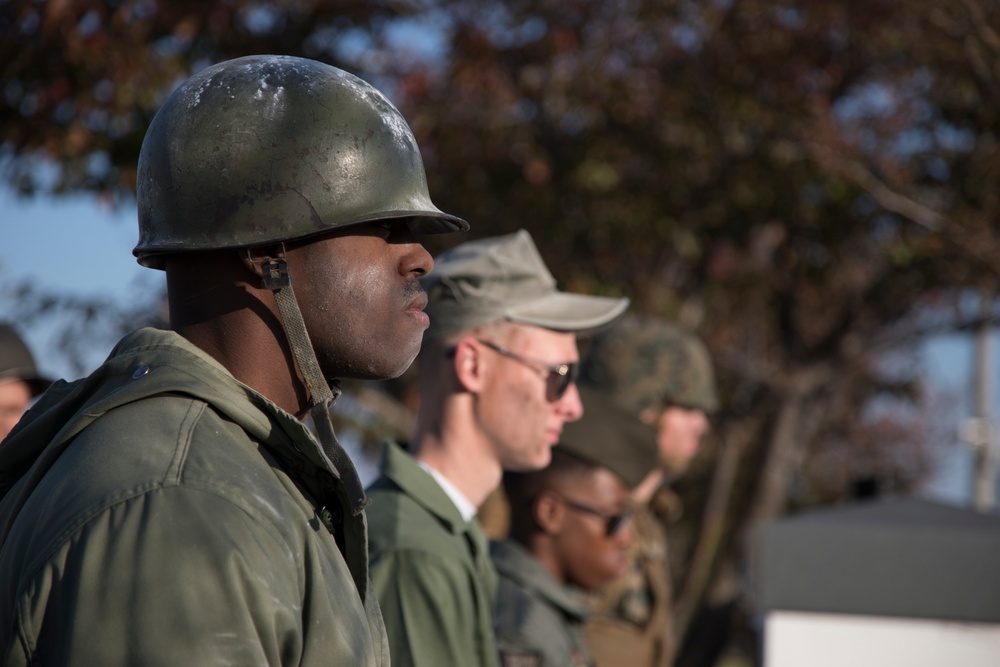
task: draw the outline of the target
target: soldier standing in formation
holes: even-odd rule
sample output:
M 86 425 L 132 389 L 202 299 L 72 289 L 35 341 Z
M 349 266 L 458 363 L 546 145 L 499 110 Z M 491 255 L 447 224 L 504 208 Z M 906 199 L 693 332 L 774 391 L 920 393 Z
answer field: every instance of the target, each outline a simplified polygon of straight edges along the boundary
M 585 411 L 582 419 L 566 426 L 549 466 L 539 472 L 505 473 L 503 486 L 512 509 L 510 539 L 491 544 L 491 551 L 500 579 L 495 625 L 503 667 L 593 667 L 584 637 L 584 623 L 589 613 L 583 593 L 592 592 L 625 573 L 631 536 L 628 520 L 631 512 L 630 491 L 656 463 L 655 435 L 651 429 L 610 402 L 581 389 Z
M 633 526 L 635 535 L 628 572 L 608 586 L 598 597 L 587 627 L 587 641 L 598 667 L 669 667 L 677 650 L 665 526 L 678 519 L 679 503 L 666 484 L 687 469 L 709 427 L 708 418 L 718 407 L 713 371 L 706 346 L 692 334 L 657 318 L 628 316 L 595 339 L 582 368 L 581 384 L 599 390 L 605 397 L 655 429 L 660 465 L 651 470 L 632 492 L 636 510 Z
M 0 662 L 6 665 L 389 665 L 386 634 L 368 579 L 364 493 L 352 464 L 333 435 L 328 413 L 335 394 L 327 378 L 387 378 L 401 374 L 413 361 L 428 322 L 420 279 L 434 264 L 413 234 L 466 229 L 466 223 L 435 208 L 428 197 L 422 162 L 415 140 L 400 113 L 376 89 L 344 71 L 307 59 L 256 55 L 210 66 L 180 86 L 157 113 L 144 139 L 138 166 L 139 245 L 134 250 L 141 264 L 166 271 L 171 330 L 140 329 L 121 340 L 103 366 L 82 381 L 55 384 L 19 424 L 0 450 Z M 319 433 L 318 442 L 300 420 L 311 414 Z
M 429 295 L 428 313 L 432 319 L 418 358 L 420 401 L 417 426 L 406 448 L 391 442 L 386 449 L 381 476 L 369 489 L 371 575 L 386 622 L 394 667 L 491 666 L 498 662 L 492 618 L 497 576 L 488 558 L 486 538 L 474 517 L 479 505 L 500 482 L 503 470 L 537 470 L 547 465 L 565 424 L 581 417 L 582 408 L 575 384 L 578 354 L 575 336 L 595 331 L 616 319 L 627 308 L 628 300 L 561 293 L 526 231 L 464 243 L 437 257 L 435 273 L 423 280 Z

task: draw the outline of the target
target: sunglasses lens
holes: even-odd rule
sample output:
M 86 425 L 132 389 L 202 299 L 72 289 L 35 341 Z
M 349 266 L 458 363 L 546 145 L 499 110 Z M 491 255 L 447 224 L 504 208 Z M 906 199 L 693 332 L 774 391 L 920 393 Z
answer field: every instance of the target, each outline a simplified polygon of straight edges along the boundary
M 630 517 L 630 512 L 623 512 L 623 513 L 607 518 L 606 533 L 608 537 L 613 537 L 622 529 Z
M 550 372 L 549 379 L 552 390 L 551 393 L 554 401 L 560 399 L 577 379 L 579 371 L 579 365 L 575 363 L 566 364 L 568 369 L 566 373 L 562 374 L 554 372 Z

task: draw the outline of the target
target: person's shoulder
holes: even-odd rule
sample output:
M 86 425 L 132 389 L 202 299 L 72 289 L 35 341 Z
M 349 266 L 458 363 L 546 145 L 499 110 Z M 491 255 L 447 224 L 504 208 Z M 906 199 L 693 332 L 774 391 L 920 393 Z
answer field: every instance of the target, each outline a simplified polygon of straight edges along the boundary
M 228 511 L 253 518 L 275 534 L 286 531 L 290 512 L 307 509 L 286 492 L 251 438 L 238 426 L 220 416 L 201 400 L 174 393 L 145 398 L 105 412 L 84 430 L 59 454 L 20 512 L 33 517 L 32 521 L 50 527 L 46 532 L 62 534 L 112 511 L 121 514 L 144 511 L 141 506 L 154 504 L 161 516 L 188 511 L 200 503 L 213 508 L 214 518 L 206 516 L 206 520 L 219 521 L 218 513 Z
M 443 557 L 458 556 L 468 549 L 463 543 L 459 545 L 460 536 L 455 535 L 436 516 L 417 500 L 388 480 L 384 483 L 378 482 L 368 489 L 369 504 L 365 509 L 368 520 L 370 553 L 373 561 L 386 553 L 402 550 L 438 554 Z
M 569 650 L 564 637 L 566 633 L 560 616 L 544 602 L 512 580 L 501 576 L 494 616 L 494 627 L 501 656 L 501 665 L 534 664 L 540 665 L 561 664 L 552 660 L 552 656 L 557 655 L 563 650 Z M 518 659 L 526 660 L 522 664 Z

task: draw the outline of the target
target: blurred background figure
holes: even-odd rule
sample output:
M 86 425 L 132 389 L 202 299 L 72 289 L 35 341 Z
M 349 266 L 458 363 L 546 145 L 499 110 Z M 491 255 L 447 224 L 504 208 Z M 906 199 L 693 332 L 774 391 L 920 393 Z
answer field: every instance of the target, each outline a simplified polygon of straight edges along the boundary
M 586 385 L 654 429 L 659 466 L 652 463 L 631 493 L 636 507 L 633 542 L 627 572 L 611 584 L 594 602 L 594 615 L 587 625 L 587 640 L 597 665 L 607 667 L 619 665 L 664 667 L 671 664 L 678 645 L 674 626 L 666 526 L 680 517 L 680 502 L 666 484 L 685 472 L 698 451 L 701 440 L 709 428 L 709 416 L 717 410 L 718 402 L 713 371 L 706 347 L 695 335 L 657 318 L 628 316 L 595 340 L 583 363 L 580 385 Z
M 504 473 L 504 488 L 510 503 L 511 528 L 509 539 L 491 544 L 491 553 L 500 578 L 495 624 L 502 665 L 544 666 L 593 665 L 584 640 L 584 623 L 588 614 L 585 592 L 593 591 L 626 572 L 632 535 L 629 521 L 631 514 L 630 491 L 655 464 L 655 435 L 650 428 L 596 394 L 582 391 L 584 418 L 565 427 L 559 446 L 553 450 L 551 464 L 540 472 Z
M 498 579 L 488 555 L 486 537 L 475 518 L 479 505 L 500 484 L 504 470 L 530 471 L 545 468 L 565 426 L 581 417 L 583 407 L 575 385 L 579 364 L 577 337 L 590 335 L 615 321 L 626 309 L 630 300 L 559 291 L 528 231 L 521 230 L 513 234 L 467 241 L 436 257 L 434 271 L 421 281 L 428 294 L 426 311 L 430 320 L 418 358 L 419 414 L 410 443 L 386 443 L 381 476 L 369 488 L 369 551 L 372 581 L 387 627 L 392 664 L 398 667 L 436 667 L 443 665 L 490 667 L 497 660 L 492 619 Z
M 52 382 L 39 375 L 31 352 L 18 334 L 10 324 L 0 323 L 0 440 L 4 439 L 17 423 L 34 398 L 41 394 Z

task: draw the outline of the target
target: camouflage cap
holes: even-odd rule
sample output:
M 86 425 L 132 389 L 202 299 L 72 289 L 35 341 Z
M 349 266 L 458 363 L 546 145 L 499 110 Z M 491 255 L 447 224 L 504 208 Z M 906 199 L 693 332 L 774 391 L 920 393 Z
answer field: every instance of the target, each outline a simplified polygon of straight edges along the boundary
M 670 405 L 699 409 L 709 414 L 719 409 L 713 370 L 707 348 L 695 335 L 658 318 L 634 316 L 626 316 L 613 327 L 595 338 L 582 363 L 579 384 L 597 388 L 614 397 L 619 405 L 636 415 L 648 407 L 664 407 Z
M 618 406 L 604 394 L 593 389 L 581 388 L 580 393 L 584 408 L 583 418 L 565 425 L 560 440 L 559 447 L 568 453 L 595 465 L 601 466 L 618 475 L 630 489 L 636 487 L 649 472 L 658 466 L 656 435 L 655 430 Z
M 626 298 L 615 298 L 568 293 L 557 290 L 555 280 L 544 263 L 529 233 L 523 229 L 512 234 L 475 240 L 459 245 L 435 258 L 435 269 L 420 280 L 428 293 L 429 301 L 426 311 L 431 318 L 427 336 L 439 337 L 470 330 L 500 321 L 507 321 L 585 335 L 599 330 L 612 322 L 624 312 L 630 301 Z
M 40 394 L 51 384 L 51 380 L 43 377 L 38 373 L 32 355 L 24 342 L 12 327 L 6 324 L 0 324 L 0 382 L 14 379 L 24 381 L 29 387 L 34 397 Z

